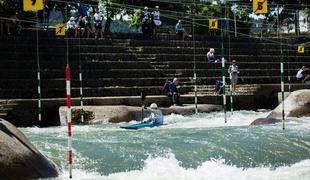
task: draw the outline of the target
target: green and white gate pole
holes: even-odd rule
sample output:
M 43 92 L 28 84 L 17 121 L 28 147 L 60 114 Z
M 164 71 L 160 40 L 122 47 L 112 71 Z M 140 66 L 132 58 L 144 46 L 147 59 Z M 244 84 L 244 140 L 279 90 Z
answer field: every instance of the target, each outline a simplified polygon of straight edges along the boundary
M 81 112 L 80 110 L 81 116 L 81 121 L 83 124 L 84 120 L 84 116 L 83 103 L 83 90 L 82 75 L 82 65 L 80 48 L 81 44 L 80 43 L 80 32 L 79 35 L 79 73 L 80 89 L 80 100 Z
M 280 65 L 281 69 L 281 86 L 282 102 L 282 127 L 284 131 L 285 128 L 285 113 L 284 106 L 285 108 L 284 103 L 284 66 L 283 51 L 281 47 Z
M 223 90 L 223 101 L 224 115 L 224 119 L 225 123 L 227 123 L 226 110 L 226 89 L 225 74 L 225 65 L 224 52 L 223 37 L 223 29 L 222 31 L 222 44 L 221 53 L 222 59 L 221 57 L 222 65 L 222 80 L 223 86 L 222 84 Z
M 38 120 L 40 121 L 42 120 L 42 116 L 41 114 L 42 110 L 40 109 L 42 109 L 41 102 L 41 83 L 40 68 L 40 64 L 39 47 L 39 26 L 40 28 L 38 14 L 37 12 L 37 22 L 36 39 L 36 47 L 37 53 L 36 51 L 37 57 L 37 72 L 38 88 Z

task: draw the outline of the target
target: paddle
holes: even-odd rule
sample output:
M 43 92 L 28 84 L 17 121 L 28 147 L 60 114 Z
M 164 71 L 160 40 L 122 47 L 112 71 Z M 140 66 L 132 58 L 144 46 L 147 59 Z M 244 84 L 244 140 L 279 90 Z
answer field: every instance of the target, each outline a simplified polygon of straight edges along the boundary
M 141 91 L 140 97 L 141 99 L 141 109 L 142 107 L 141 112 L 141 123 L 143 123 L 144 115 L 144 110 L 145 106 L 144 105 L 144 101 L 146 97 L 146 95 L 144 91 Z

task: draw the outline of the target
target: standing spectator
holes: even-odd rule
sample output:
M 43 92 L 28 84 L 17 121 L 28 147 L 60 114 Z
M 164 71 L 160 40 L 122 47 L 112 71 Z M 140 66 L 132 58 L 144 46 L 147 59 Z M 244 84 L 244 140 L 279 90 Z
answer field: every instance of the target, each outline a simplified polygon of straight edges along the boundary
M 43 26 L 44 30 L 48 29 L 49 25 L 50 8 L 49 1 L 50 0 L 43 0 Z
M 232 60 L 232 65 L 230 65 L 228 69 L 228 74 L 229 72 L 232 86 L 232 91 L 233 95 L 236 95 L 236 86 L 238 78 L 239 70 L 235 60 Z
M 100 33 L 100 38 L 103 38 L 102 26 L 102 22 L 103 18 L 102 14 L 100 13 L 98 8 L 95 8 L 94 20 L 95 30 L 95 39 L 99 38 L 98 37 L 98 33 Z
M 146 23 L 147 21 L 150 17 L 149 16 L 148 7 L 144 7 L 144 10 L 143 10 L 141 15 L 142 23 Z
M 85 17 L 89 14 L 87 14 L 89 9 L 88 5 L 87 5 L 83 3 L 84 1 L 85 0 L 81 0 L 81 3 L 79 4 L 80 14 L 83 16 L 81 17 Z
M 298 70 L 297 75 L 296 73 L 296 77 L 298 82 L 302 82 L 303 78 L 304 80 L 304 76 L 303 72 L 305 68 L 305 66 L 302 66 L 302 68 Z
M 149 34 L 150 22 L 149 20 L 150 18 L 148 10 L 148 7 L 144 7 L 144 10 L 142 12 L 140 17 L 142 21 L 142 27 L 141 25 L 142 33 L 145 34 Z
M 152 14 L 153 16 L 153 21 L 155 26 L 154 31 L 155 34 L 159 28 L 160 27 L 162 23 L 160 19 L 160 15 L 159 6 L 155 6 L 155 9 Z
M 183 27 L 182 22 L 182 20 L 178 20 L 178 22 L 175 27 L 176 33 L 177 35 L 181 36 L 183 41 L 184 41 L 185 37 L 190 37 Z
M 166 80 L 165 85 L 164 83 L 163 89 L 165 92 L 167 96 L 171 98 L 171 101 L 173 105 L 180 105 L 180 100 L 179 102 L 180 96 L 179 90 L 178 88 L 179 80 L 176 78 L 174 78 L 172 82 L 168 80 Z
M 73 32 L 74 32 L 74 37 L 77 37 L 77 23 L 75 22 L 75 18 L 73 17 L 71 17 L 67 23 L 67 29 L 70 33 L 70 31 Z

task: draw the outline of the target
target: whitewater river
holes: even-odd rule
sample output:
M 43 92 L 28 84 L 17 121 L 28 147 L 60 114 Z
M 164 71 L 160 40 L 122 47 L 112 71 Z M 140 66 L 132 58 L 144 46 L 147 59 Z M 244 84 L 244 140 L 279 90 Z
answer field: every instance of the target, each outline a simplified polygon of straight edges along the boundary
M 166 116 L 165 121 L 169 125 L 138 130 L 123 130 L 118 127 L 126 123 L 101 125 L 79 126 L 73 126 L 73 158 L 74 164 L 73 179 L 141 180 L 206 180 L 310 180 L 310 118 L 288 118 L 286 130 L 282 130 L 282 124 L 259 126 L 248 126 L 254 119 L 267 116 L 268 112 L 239 111 L 228 115 L 228 122 L 224 124 L 223 113 L 213 113 L 188 116 L 174 115 Z M 60 169 L 60 175 L 58 179 L 68 179 L 67 162 L 67 127 L 38 128 L 34 127 L 21 129 L 41 152 L 56 163 Z

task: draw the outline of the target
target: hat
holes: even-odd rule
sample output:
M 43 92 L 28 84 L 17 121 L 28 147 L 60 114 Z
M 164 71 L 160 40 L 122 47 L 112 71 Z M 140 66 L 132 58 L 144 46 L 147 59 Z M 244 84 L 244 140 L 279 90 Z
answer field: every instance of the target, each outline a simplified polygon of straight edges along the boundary
M 210 48 L 210 50 L 209 51 L 213 53 L 215 52 L 214 48 Z
M 232 60 L 232 63 L 236 63 L 236 60 Z
M 152 103 L 150 106 L 151 109 L 157 109 L 158 107 L 156 103 Z
M 71 16 L 70 21 L 74 21 L 75 19 L 76 18 L 72 17 Z
M 174 78 L 173 81 L 174 82 L 178 81 L 178 79 L 176 78 Z
M 160 6 L 155 6 L 156 9 L 160 8 L 158 7 Z
M 145 10 L 149 9 L 147 8 L 149 7 L 144 7 Z

